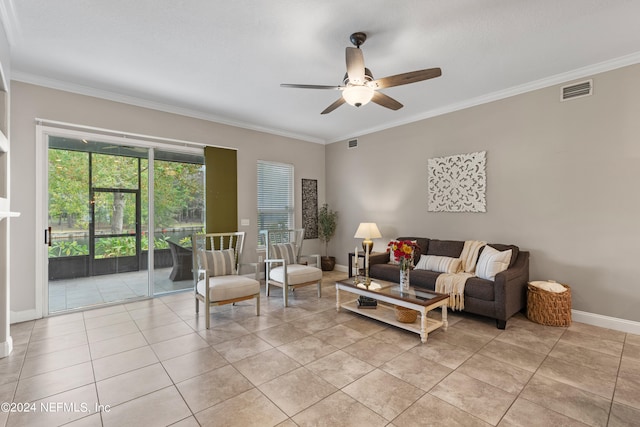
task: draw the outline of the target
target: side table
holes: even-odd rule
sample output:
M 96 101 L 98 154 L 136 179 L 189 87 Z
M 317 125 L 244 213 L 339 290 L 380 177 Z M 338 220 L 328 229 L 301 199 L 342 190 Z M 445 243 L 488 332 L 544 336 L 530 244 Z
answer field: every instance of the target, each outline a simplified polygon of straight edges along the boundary
M 356 254 L 353 252 L 349 252 L 348 255 L 348 277 L 353 277 L 353 258 Z M 362 259 L 362 263 L 361 264 L 359 260 L 358 263 L 359 268 L 364 268 L 364 263 L 365 253 L 363 252 L 358 251 L 358 259 Z M 371 252 L 370 256 L 378 254 L 380 252 Z

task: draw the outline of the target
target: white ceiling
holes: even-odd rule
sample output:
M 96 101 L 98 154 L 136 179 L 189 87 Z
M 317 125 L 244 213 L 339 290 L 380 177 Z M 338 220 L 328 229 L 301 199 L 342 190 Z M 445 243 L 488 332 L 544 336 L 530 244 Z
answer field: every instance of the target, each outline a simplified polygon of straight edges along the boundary
M 0 14 L 11 48 L 12 79 L 19 80 L 132 103 L 321 143 L 337 141 L 552 84 L 556 84 L 620 66 L 640 62 L 640 0 L 373 0 L 361 1 L 313 0 L 2 0 Z M 337 98 L 340 92 L 281 88 L 280 83 L 339 85 L 345 72 L 345 47 L 350 46 L 349 35 L 359 30 L 368 33 L 368 39 L 362 47 L 366 65 L 377 78 L 425 68 L 441 67 L 443 77 L 382 91 L 405 105 L 396 112 L 371 103 L 358 109 L 345 104 L 330 114 L 320 116 L 320 112 Z

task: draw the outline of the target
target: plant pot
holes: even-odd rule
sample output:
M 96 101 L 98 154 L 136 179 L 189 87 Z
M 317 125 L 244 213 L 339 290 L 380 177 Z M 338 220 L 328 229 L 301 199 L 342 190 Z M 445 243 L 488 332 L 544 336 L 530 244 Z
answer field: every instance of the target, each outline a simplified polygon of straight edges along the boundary
M 330 271 L 334 270 L 335 265 L 336 261 L 335 257 L 323 257 L 325 256 L 321 257 L 321 267 L 322 271 Z

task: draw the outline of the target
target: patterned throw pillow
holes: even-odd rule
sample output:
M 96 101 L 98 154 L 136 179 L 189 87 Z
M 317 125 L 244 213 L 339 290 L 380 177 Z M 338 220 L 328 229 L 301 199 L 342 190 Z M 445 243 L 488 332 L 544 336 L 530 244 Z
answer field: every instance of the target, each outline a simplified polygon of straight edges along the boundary
M 422 255 L 419 261 L 415 267 L 415 269 L 429 270 L 431 271 L 443 273 L 456 273 L 460 271 L 461 267 L 461 258 L 455 258 L 442 256 L 428 255 Z
M 295 244 L 291 243 L 284 243 L 282 244 L 275 244 L 271 246 L 271 258 L 276 259 L 284 259 L 287 264 L 296 264 L 296 249 Z
M 201 256 L 201 266 L 208 271 L 210 276 L 222 276 L 235 274 L 235 253 L 234 249 L 228 249 L 224 250 L 207 250 L 200 252 Z

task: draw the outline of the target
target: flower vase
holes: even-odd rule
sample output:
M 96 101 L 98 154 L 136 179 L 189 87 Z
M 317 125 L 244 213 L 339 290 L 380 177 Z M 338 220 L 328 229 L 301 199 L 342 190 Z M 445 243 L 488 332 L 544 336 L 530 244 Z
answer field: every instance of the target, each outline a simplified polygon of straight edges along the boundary
M 403 257 L 400 261 L 400 287 L 403 292 L 409 290 L 410 284 L 410 267 L 409 269 L 410 260 Z

